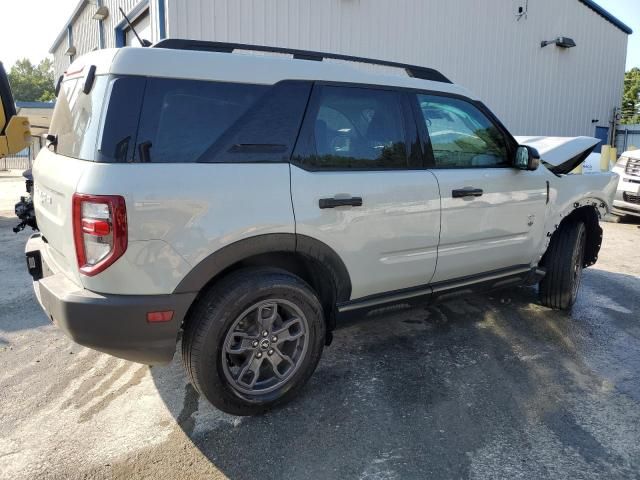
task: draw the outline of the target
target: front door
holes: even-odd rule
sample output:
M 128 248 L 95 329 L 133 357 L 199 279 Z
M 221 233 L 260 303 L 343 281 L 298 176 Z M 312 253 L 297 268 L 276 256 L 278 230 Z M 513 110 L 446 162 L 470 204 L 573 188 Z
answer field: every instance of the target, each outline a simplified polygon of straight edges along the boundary
M 418 139 L 407 96 L 392 89 L 316 84 L 310 100 L 291 168 L 291 187 L 297 234 L 310 236 L 325 243 L 341 257 L 351 277 L 352 299 L 427 284 L 431 280 L 435 270 L 440 229 L 440 197 L 435 175 L 424 168 L 418 150 Z
M 516 145 L 506 132 L 476 105 L 464 99 L 438 95 L 416 94 L 415 101 L 418 115 L 424 123 L 419 126 L 425 129 L 432 154 L 433 170 L 439 184 L 442 198 L 442 216 L 437 268 L 433 279 L 434 283 L 516 267 L 527 266 L 534 262 L 544 235 L 544 225 L 547 195 L 547 187 L 543 169 L 528 171 L 513 168 L 513 156 Z

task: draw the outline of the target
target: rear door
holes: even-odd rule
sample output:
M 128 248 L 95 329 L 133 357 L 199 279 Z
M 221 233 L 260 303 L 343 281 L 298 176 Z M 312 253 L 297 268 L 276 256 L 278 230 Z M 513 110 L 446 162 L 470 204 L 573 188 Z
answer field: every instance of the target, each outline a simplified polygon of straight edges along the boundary
M 432 283 L 516 267 L 524 268 L 536 260 L 535 256 L 544 237 L 544 225 L 547 195 L 547 187 L 543 168 L 529 172 L 512 167 L 517 144 L 497 121 L 481 106 L 465 99 L 437 94 L 416 94 L 413 98 L 420 129 L 426 138 L 429 162 L 438 181 L 442 197 L 442 226 L 438 251 L 438 264 Z
M 315 84 L 291 165 L 291 186 L 297 234 L 312 237 L 325 243 L 341 257 L 349 272 L 352 284 L 352 299 L 425 284 L 430 281 L 435 271 L 440 224 L 440 196 L 435 176 L 423 167 L 417 133 L 406 94 L 389 89 L 330 84 Z

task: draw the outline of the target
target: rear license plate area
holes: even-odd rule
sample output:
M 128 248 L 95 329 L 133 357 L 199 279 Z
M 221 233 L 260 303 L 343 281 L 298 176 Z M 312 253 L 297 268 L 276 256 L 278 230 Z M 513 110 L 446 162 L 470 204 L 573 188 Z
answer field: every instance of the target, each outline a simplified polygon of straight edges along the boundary
M 40 251 L 36 250 L 26 253 L 26 260 L 28 272 L 35 282 L 43 278 L 42 257 Z

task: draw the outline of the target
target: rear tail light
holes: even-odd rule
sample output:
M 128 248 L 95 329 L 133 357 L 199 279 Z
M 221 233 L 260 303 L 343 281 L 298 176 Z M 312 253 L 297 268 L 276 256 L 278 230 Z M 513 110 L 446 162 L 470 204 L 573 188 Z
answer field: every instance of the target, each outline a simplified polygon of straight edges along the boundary
M 80 272 L 88 276 L 93 276 L 103 271 L 124 254 L 128 245 L 126 208 L 124 198 L 120 196 L 92 195 L 75 193 L 72 200 L 73 208 L 73 228 L 76 256 Z

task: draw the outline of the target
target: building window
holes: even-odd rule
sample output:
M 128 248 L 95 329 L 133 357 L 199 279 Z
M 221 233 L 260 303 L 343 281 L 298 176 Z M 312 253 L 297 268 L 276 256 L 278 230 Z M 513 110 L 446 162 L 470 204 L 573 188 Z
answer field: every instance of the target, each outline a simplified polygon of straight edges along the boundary
M 127 15 L 140 39 L 145 40 L 152 41 L 152 36 L 151 21 L 149 9 L 149 4 L 148 0 L 143 0 L 134 7 Z M 131 46 L 141 46 L 135 34 L 129 26 L 125 19 L 115 27 L 116 47 Z
M 137 17 L 135 21 L 132 22 L 133 26 L 141 39 L 151 40 L 151 25 L 149 11 L 147 8 L 143 13 L 143 14 Z M 128 27 L 124 29 L 124 36 L 125 46 L 141 46 L 131 28 Z

